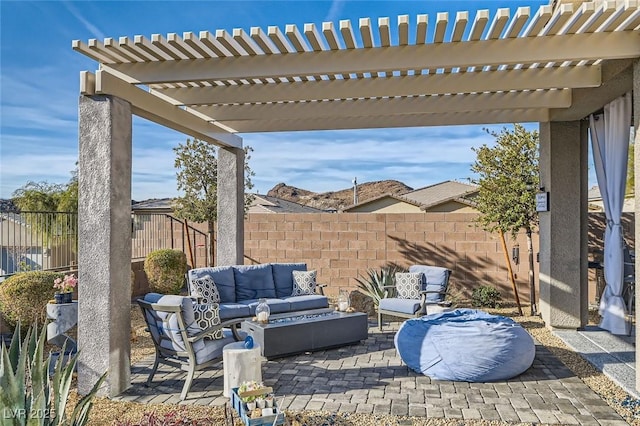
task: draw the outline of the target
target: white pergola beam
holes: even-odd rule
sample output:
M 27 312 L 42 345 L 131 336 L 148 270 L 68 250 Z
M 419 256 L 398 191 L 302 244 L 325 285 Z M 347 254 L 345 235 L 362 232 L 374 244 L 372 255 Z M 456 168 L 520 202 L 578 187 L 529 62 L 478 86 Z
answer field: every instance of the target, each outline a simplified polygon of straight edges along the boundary
M 549 120 L 549 113 L 547 109 L 530 109 L 526 110 L 513 110 L 481 111 L 438 114 L 418 114 L 388 115 L 365 117 L 337 117 L 312 119 L 239 121 L 230 121 L 222 123 L 240 132 L 246 133 L 257 132 L 326 130 L 413 127 L 482 124 L 491 124 L 521 122 L 545 122 Z
M 104 70 L 98 70 L 94 76 L 90 73 L 81 73 L 81 87 L 88 91 L 80 93 L 85 95 L 102 94 L 115 96 L 129 102 L 134 114 L 175 130 L 223 147 L 242 148 L 242 139 L 238 136 L 228 132 L 215 125 L 204 120 L 141 89 L 122 80 Z
M 282 83 L 275 85 L 253 85 L 165 89 L 157 91 L 187 105 L 197 105 L 314 100 L 343 98 L 361 98 L 483 92 L 539 89 L 596 87 L 601 84 L 601 69 L 599 64 L 581 67 L 546 68 L 483 72 L 478 73 L 438 74 L 369 79 Z
M 406 114 L 464 112 L 473 111 L 515 109 L 566 108 L 571 107 L 571 89 L 546 91 L 496 93 L 436 96 L 425 96 L 408 98 L 363 99 L 314 102 L 294 102 L 288 103 L 214 106 L 197 107 L 196 110 L 218 121 L 294 119 L 303 119 L 331 117 L 356 117 Z
M 481 66 L 489 64 L 517 64 L 630 58 L 640 56 L 640 32 L 616 32 L 606 33 L 559 35 L 539 38 L 534 41 L 526 38 L 475 41 L 367 49 L 353 49 L 298 53 L 291 55 L 263 55 L 248 57 L 194 59 L 187 64 L 182 61 L 165 61 L 153 63 L 104 64 L 107 69 L 114 69 L 130 76 L 138 83 L 147 84 L 191 81 L 256 79 L 290 77 L 320 74 L 344 74 L 375 71 L 389 72 L 400 69 L 424 69 Z

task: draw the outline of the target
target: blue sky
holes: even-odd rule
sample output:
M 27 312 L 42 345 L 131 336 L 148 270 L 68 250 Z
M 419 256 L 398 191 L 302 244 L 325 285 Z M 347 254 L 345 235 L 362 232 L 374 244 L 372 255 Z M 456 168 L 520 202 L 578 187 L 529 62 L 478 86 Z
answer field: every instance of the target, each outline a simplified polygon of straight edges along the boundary
M 360 17 L 371 17 L 373 22 L 388 15 L 394 23 L 398 15 L 408 14 L 412 24 L 417 14 L 429 13 L 429 26 L 433 24 L 436 13 L 448 11 L 452 18 L 457 10 L 468 10 L 472 19 L 477 9 L 488 9 L 492 18 L 498 8 L 509 7 L 513 13 L 518 6 L 530 6 L 533 12 L 547 0 L 503 1 L 265 1 L 80 1 L 0 1 L 1 36 L 0 41 L 0 198 L 9 198 L 15 190 L 30 180 L 67 183 L 77 158 L 77 107 L 80 70 L 97 70 L 97 63 L 72 50 L 71 40 L 110 37 L 161 34 L 208 30 L 242 28 L 248 32 L 252 26 L 276 25 L 283 30 L 286 24 L 320 23 L 350 19 L 356 28 Z M 315 191 L 337 190 L 349 187 L 354 176 L 361 182 L 388 179 L 396 179 L 416 188 L 449 179 L 464 179 L 472 176 L 469 168 L 475 157 L 471 149 L 493 140 L 479 126 L 444 127 L 342 131 L 242 134 L 245 144 L 255 148 L 249 165 L 256 172 L 254 189 L 263 194 L 279 182 Z M 177 196 L 173 148 L 188 137 L 141 119 L 133 119 L 133 172 L 132 195 L 135 200 Z M 503 126 L 489 126 L 496 131 Z

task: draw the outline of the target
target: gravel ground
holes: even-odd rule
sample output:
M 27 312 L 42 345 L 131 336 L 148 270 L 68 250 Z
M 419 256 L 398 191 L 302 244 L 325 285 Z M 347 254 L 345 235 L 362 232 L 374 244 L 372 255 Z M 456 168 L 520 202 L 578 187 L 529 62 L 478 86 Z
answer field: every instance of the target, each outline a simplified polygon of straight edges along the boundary
M 538 342 L 545 346 L 624 418 L 629 424 L 640 426 L 640 401 L 633 398 L 579 355 L 572 351 L 546 328 L 539 317 L 518 316 L 515 308 L 488 309 L 492 313 L 511 317 L 523 325 Z M 170 405 L 146 405 L 122 402 L 115 402 L 105 398 L 96 398 L 91 414 L 90 425 L 227 425 L 224 407 L 209 407 Z M 385 426 L 426 425 L 457 425 L 497 426 L 504 425 L 530 425 L 530 423 L 513 423 L 489 421 L 468 421 L 385 415 L 370 415 L 346 413 L 311 412 L 307 411 L 299 412 L 286 411 L 286 425 L 295 426 L 322 426 L 326 425 L 355 426 L 381 425 Z M 132 307 L 132 364 L 153 354 L 153 346 L 144 329 L 144 323 L 137 307 Z M 592 313 L 590 323 L 598 324 L 597 313 Z M 157 421 L 164 418 L 167 413 L 172 413 L 172 421 Z M 243 425 L 235 413 L 235 425 Z M 150 412 L 156 417 L 155 421 L 148 418 Z M 72 399 L 77 400 L 77 395 L 73 394 Z M 523 307 L 524 312 L 528 312 L 528 307 Z

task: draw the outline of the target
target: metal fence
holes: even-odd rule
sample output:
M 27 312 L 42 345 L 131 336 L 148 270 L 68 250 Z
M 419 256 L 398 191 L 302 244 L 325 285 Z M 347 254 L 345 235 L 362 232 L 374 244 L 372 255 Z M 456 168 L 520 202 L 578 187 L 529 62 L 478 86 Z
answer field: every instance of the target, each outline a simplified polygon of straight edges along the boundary
M 10 212 L 0 212 L 0 276 L 7 276 L 18 272 L 32 270 L 57 270 L 73 268 L 77 263 L 77 214 L 60 212 L 39 212 L 25 211 L 20 213 Z
M 10 211 L 0 211 L 0 280 L 19 272 L 33 270 L 68 270 L 77 268 L 77 242 L 78 238 L 77 214 L 65 212 L 37 212 L 25 211 L 18 213 Z M 207 262 L 208 244 L 208 235 L 190 226 L 186 227 L 182 221 L 168 214 L 132 214 L 132 258 L 144 258 L 152 251 L 160 249 L 176 249 L 185 252 L 189 263 L 194 267 L 205 266 Z
M 168 214 L 137 214 L 132 214 L 132 259 L 143 258 L 154 250 L 170 248 L 183 251 L 186 255 L 189 263 L 193 267 L 206 266 L 208 249 L 208 235 L 190 226 L 186 227 L 182 221 Z

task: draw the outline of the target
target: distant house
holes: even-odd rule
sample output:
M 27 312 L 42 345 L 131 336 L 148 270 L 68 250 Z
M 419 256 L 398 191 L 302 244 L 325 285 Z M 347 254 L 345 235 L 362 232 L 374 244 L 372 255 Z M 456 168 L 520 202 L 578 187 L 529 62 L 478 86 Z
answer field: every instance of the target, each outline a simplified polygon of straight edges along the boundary
M 376 198 L 367 200 L 344 209 L 343 212 L 395 213 L 445 212 L 472 213 L 478 213 L 473 200 L 479 191 L 476 186 L 448 180 L 399 195 L 386 194 Z
M 247 213 L 321 213 L 325 211 L 286 200 L 276 197 L 257 194 L 252 194 L 254 197 Z M 150 199 L 132 204 L 132 210 L 137 214 L 141 214 L 162 213 L 171 214 L 173 211 L 171 198 L 165 198 L 161 199 Z
M 326 211 L 319 209 L 303 205 L 276 197 L 265 195 L 253 194 L 254 198 L 249 208 L 248 212 L 249 214 L 254 213 L 322 213 Z

